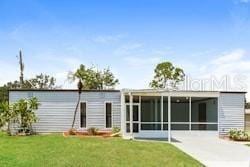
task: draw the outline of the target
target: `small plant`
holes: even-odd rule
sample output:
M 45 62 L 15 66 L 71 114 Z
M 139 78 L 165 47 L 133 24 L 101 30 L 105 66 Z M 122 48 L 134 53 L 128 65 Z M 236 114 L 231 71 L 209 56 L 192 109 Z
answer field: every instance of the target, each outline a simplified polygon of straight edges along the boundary
M 119 137 L 120 135 L 120 128 L 118 127 L 113 127 L 112 130 L 112 135 L 110 136 L 115 137 Z
M 120 128 L 118 127 L 114 127 L 113 126 L 112 131 L 113 134 L 118 133 L 120 132 Z
M 232 140 L 239 141 L 248 141 L 248 140 L 249 137 L 247 133 L 242 130 L 236 129 L 231 129 L 229 132 L 229 136 Z
M 76 135 L 77 134 L 77 130 L 73 128 L 71 128 L 68 130 L 68 134 L 71 135 Z
M 91 127 L 86 130 L 88 131 L 89 135 L 97 135 L 98 129 L 94 127 Z

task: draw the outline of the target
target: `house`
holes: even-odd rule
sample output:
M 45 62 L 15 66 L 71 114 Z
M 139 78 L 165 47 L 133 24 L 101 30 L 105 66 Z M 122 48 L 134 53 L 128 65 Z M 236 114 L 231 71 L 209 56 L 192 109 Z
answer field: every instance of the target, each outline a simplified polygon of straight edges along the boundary
M 244 106 L 245 96 L 245 92 L 203 91 L 173 91 L 149 89 L 136 90 L 130 89 L 124 89 L 122 90 L 83 90 L 81 94 L 80 104 L 78 110 L 75 126 L 78 130 L 86 130 L 90 127 L 95 127 L 101 130 L 108 131 L 115 127 L 120 127 L 123 138 L 166 138 L 170 139 L 172 132 L 194 131 L 198 133 L 205 132 L 213 132 L 220 136 L 226 135 L 231 128 L 235 128 L 244 129 L 245 123 L 245 111 Z M 12 103 L 21 98 L 29 98 L 34 96 L 38 98 L 41 104 L 36 113 L 39 119 L 34 125 L 34 130 L 39 133 L 62 132 L 67 130 L 71 127 L 74 111 L 76 105 L 78 94 L 78 90 L 9 90 L 9 102 Z

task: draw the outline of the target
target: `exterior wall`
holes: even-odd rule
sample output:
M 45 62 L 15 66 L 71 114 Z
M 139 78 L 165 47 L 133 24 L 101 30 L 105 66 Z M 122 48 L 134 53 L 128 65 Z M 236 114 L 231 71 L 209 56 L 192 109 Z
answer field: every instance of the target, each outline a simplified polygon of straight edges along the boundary
M 245 122 L 244 118 L 245 112 L 244 102 L 245 100 L 245 94 L 243 93 L 222 93 L 220 94 L 219 103 L 219 135 L 228 135 L 228 131 L 233 128 L 241 129 L 244 130 Z
M 39 120 L 38 122 L 34 124 L 34 129 L 38 132 L 42 133 L 53 132 L 61 132 L 67 130 L 71 127 L 75 107 L 78 95 L 77 91 L 10 91 L 9 94 L 10 104 L 22 98 L 29 98 L 33 96 L 37 97 L 41 104 L 36 112 Z M 112 102 L 112 126 L 121 127 L 121 119 L 122 121 L 122 132 L 124 137 L 129 134 L 125 133 L 125 110 L 124 106 L 121 106 L 121 93 L 118 91 L 83 91 L 81 95 L 81 102 L 87 102 L 87 128 L 91 127 L 95 127 L 101 130 L 110 130 L 105 128 L 105 102 Z M 219 97 L 218 102 L 219 105 L 218 110 L 218 122 L 219 126 L 218 130 L 220 135 L 226 135 L 228 131 L 232 128 L 237 128 L 244 129 L 245 123 L 245 112 L 244 107 L 245 93 L 220 93 L 218 94 L 210 94 L 211 97 Z M 167 131 L 161 131 L 148 133 L 141 131 L 142 136 L 146 136 L 159 137 L 167 135 Z M 76 119 L 75 128 L 79 129 L 80 112 L 78 108 Z M 205 92 L 204 95 L 200 92 L 196 94 L 192 91 L 192 96 L 199 97 L 209 97 Z
M 71 127 L 72 122 L 78 95 L 78 91 L 10 91 L 9 94 L 10 103 L 14 102 L 21 98 L 29 98 L 33 96 L 37 97 L 40 103 L 39 109 L 35 112 L 38 117 L 38 122 L 34 124 L 34 130 L 39 133 L 60 132 L 67 130 Z M 105 114 L 105 102 L 112 102 L 112 126 L 120 127 L 121 118 L 120 114 L 121 109 L 120 102 L 120 91 L 83 91 L 81 95 L 81 101 L 87 103 L 86 122 L 87 128 L 91 127 L 95 127 L 101 130 L 110 130 L 106 129 Z M 79 107 L 76 118 L 75 128 L 79 129 L 80 116 Z

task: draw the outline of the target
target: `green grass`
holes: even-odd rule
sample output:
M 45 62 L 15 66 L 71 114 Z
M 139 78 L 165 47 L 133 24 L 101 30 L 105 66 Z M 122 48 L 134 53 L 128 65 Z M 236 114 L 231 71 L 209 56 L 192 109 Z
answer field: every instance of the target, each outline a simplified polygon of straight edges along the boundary
M 148 142 L 124 140 L 120 138 L 91 138 L 86 137 L 82 138 L 73 138 L 75 137 L 65 138 L 61 134 L 47 135 L 42 135 L 22 137 L 20 136 L 12 137 L 14 136 L 8 136 L 0 132 L 0 166 L 3 167 L 7 166 L 12 167 L 16 166 L 21 167 L 38 166 L 46 166 L 59 167 L 68 166 L 66 167 L 75 166 L 131 166 L 158 166 L 156 167 L 165 166 L 203 166 L 200 163 L 170 144 L 157 142 Z

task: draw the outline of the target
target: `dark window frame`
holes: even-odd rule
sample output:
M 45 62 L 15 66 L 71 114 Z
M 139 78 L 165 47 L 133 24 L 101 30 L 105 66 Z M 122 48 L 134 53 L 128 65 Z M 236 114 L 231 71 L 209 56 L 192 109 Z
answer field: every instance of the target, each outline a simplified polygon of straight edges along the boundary
M 113 127 L 112 116 L 112 112 L 113 106 L 112 102 L 105 102 L 105 127 L 108 128 L 112 128 Z M 107 113 L 108 108 L 108 105 L 110 105 L 110 111 L 108 111 L 110 113 Z
M 87 102 L 83 101 L 81 102 L 80 103 L 80 128 L 87 128 Z M 85 104 L 85 112 L 83 111 L 82 110 L 82 104 Z M 83 117 L 82 114 L 82 113 L 84 113 Z M 85 122 L 83 122 L 84 119 Z

